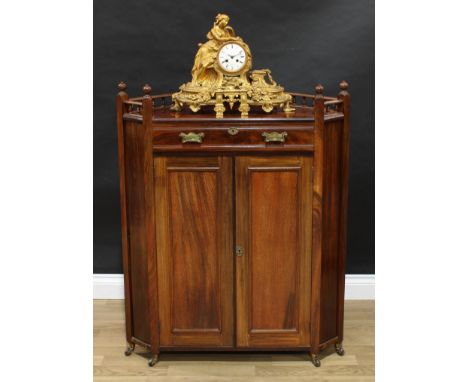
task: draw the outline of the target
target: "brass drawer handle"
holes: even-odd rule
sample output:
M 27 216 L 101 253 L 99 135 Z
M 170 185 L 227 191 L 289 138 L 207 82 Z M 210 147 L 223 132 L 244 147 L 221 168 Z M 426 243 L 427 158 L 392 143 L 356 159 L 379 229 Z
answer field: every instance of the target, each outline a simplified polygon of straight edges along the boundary
M 285 132 L 277 133 L 279 132 L 273 132 L 267 133 L 269 132 L 263 132 L 262 135 L 264 138 L 264 140 L 266 143 L 271 142 L 280 142 L 284 143 L 288 134 Z
M 202 143 L 203 139 L 205 135 L 203 132 L 199 133 L 190 132 L 187 134 L 182 132 L 182 133 L 178 134 L 181 139 L 182 143 Z

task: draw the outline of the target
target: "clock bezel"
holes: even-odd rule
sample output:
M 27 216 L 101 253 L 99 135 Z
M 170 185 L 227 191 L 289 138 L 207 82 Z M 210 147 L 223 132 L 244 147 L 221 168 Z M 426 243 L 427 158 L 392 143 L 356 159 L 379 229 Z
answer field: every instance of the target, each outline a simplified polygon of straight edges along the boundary
M 222 44 L 219 48 L 216 57 L 216 65 L 219 71 L 226 75 L 230 76 L 234 76 L 241 75 L 249 70 L 251 66 L 251 58 L 250 51 L 247 45 L 242 41 L 231 40 Z M 240 46 L 244 50 L 246 58 L 244 65 L 240 69 L 236 71 L 229 71 L 223 68 L 220 61 L 220 52 L 225 46 L 230 44 L 234 44 Z

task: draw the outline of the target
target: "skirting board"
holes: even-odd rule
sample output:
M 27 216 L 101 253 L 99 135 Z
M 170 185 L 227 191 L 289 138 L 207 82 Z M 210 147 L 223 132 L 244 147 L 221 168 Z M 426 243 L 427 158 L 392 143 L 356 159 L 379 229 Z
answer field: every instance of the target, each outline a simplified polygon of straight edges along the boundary
M 124 295 L 123 274 L 93 274 L 93 299 L 123 299 Z M 366 274 L 360 275 L 351 274 L 346 275 L 345 288 L 345 299 L 354 300 L 362 300 L 375 299 L 375 275 L 371 274 Z

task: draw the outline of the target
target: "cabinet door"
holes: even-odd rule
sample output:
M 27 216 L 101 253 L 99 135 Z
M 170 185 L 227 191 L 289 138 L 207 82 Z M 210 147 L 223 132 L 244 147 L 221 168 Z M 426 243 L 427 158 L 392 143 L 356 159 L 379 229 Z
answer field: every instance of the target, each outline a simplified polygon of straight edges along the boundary
M 156 227 L 159 307 L 160 323 L 160 345 L 192 347 L 229 346 L 233 344 L 233 260 L 232 187 L 232 159 L 227 157 L 156 157 L 155 162 L 155 193 Z
M 284 157 L 238 157 L 235 162 L 236 202 L 236 258 L 237 346 L 242 347 L 293 347 L 310 346 L 311 248 L 312 226 L 312 158 L 308 156 L 286 156 Z

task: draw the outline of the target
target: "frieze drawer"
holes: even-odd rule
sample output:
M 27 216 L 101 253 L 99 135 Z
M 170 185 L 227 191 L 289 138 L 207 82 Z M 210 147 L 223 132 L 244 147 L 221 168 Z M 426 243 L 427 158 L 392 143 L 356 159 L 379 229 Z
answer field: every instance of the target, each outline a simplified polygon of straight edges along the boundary
M 178 151 L 190 151 L 211 150 L 215 151 L 219 150 L 226 151 L 248 151 L 255 150 L 268 151 L 272 150 L 293 151 L 313 151 L 313 127 L 309 126 L 294 128 L 289 128 L 285 125 L 278 127 L 256 127 L 234 126 L 199 128 L 201 127 L 169 128 L 157 128 L 153 130 L 153 150 L 161 152 Z

